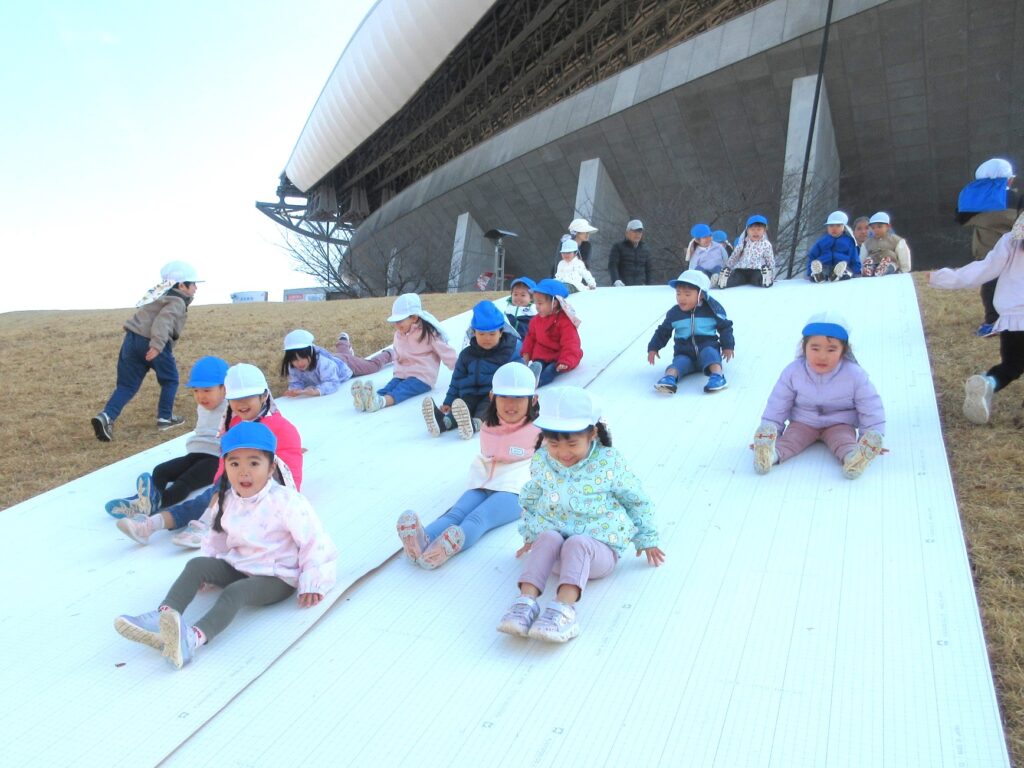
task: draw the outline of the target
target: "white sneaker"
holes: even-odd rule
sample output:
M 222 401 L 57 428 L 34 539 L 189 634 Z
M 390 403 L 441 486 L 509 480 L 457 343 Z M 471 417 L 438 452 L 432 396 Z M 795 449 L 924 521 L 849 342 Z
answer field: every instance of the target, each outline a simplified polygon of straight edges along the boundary
M 407 510 L 400 515 L 396 524 L 396 528 L 401 541 L 405 557 L 412 562 L 417 562 L 427 544 L 427 538 L 418 515 L 413 510 Z
M 456 423 L 458 431 L 459 437 L 464 440 L 470 440 L 473 436 L 474 432 L 472 415 L 467 404 L 461 398 L 457 398 L 452 402 L 451 409 L 451 413 Z
M 986 375 L 974 375 L 967 379 L 965 386 L 965 398 L 963 406 L 963 414 L 968 421 L 979 425 L 988 423 L 991 417 L 992 403 L 995 384 L 992 378 Z
M 765 422 L 759 426 L 754 438 L 754 467 L 757 474 L 763 475 L 768 473 L 773 465 L 777 462 L 777 457 L 775 446 L 778 435 L 778 430 L 776 424 Z
M 129 517 L 118 519 L 116 523 L 116 527 L 127 536 L 136 542 L 142 545 L 148 544 L 148 540 L 152 532 L 150 524 L 149 516 L 140 514 L 134 514 Z
M 860 477 L 870 462 L 882 453 L 883 436 L 875 430 L 869 430 L 861 435 L 856 448 L 852 450 L 844 457 L 843 466 L 843 475 L 849 479 L 856 479 Z
M 421 411 L 428 433 L 433 437 L 439 437 L 443 431 L 442 426 L 443 415 L 437 407 L 433 399 L 429 395 L 423 399 L 421 406 Z
M 580 630 L 574 607 L 554 600 L 548 606 L 540 617 L 530 627 L 528 634 L 530 638 L 543 640 L 549 642 L 563 643 L 577 636 Z
M 848 272 L 848 265 L 846 261 L 839 261 L 834 265 L 831 280 L 836 281 L 846 279 L 851 276 Z
M 209 530 L 208 526 L 199 520 L 194 520 L 189 522 L 188 526 L 175 533 L 171 538 L 171 542 L 176 545 L 181 547 L 197 549 L 202 546 L 202 542 Z
M 500 620 L 497 631 L 521 637 L 527 637 L 531 627 L 539 614 L 539 606 L 533 598 L 521 594 L 512 604 Z
M 823 270 L 823 263 L 819 260 L 816 259 L 811 261 L 810 266 L 810 279 L 814 282 L 818 283 L 823 282 L 824 278 L 822 274 Z
M 350 390 L 353 400 L 353 406 L 358 411 L 366 411 L 364 392 L 364 386 L 365 382 L 361 381 L 356 381 L 352 383 Z

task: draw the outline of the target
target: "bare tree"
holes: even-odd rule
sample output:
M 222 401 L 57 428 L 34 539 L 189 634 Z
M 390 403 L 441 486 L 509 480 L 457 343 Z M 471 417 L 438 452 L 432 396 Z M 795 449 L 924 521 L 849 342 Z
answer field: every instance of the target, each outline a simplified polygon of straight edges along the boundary
M 353 298 L 372 295 L 372 288 L 349 263 L 347 246 L 336 243 L 305 236 L 281 228 L 282 243 L 278 245 L 289 254 L 294 262 L 296 271 L 309 275 L 329 291 Z M 328 235 L 325 225 L 313 222 L 312 226 L 324 229 L 320 234 Z

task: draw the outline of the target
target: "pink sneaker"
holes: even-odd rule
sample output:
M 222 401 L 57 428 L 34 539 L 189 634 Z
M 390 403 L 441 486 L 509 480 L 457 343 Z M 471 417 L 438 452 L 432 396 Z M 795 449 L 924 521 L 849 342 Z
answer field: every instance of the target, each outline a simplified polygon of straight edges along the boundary
M 453 525 L 446 529 L 424 549 L 417 562 L 422 567 L 429 570 L 439 567 L 456 554 L 463 548 L 465 537 L 461 527 Z
M 417 562 L 427 545 L 426 534 L 416 513 L 408 509 L 399 516 L 396 527 L 406 558 L 412 562 Z

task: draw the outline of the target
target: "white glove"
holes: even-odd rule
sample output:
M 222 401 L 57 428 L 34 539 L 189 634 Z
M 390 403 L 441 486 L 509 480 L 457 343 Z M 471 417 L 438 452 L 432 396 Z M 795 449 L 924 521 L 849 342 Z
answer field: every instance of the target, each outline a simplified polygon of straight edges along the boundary
M 625 287 L 625 284 L 620 280 L 615 280 L 613 284 L 614 287 Z

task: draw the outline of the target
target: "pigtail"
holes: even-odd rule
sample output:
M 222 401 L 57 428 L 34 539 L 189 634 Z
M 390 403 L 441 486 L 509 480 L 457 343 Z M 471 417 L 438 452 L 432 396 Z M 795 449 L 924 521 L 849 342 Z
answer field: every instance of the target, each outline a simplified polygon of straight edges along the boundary
M 280 377 L 288 377 L 290 372 L 289 370 L 292 357 L 293 357 L 293 350 L 288 350 L 283 354 L 280 370 Z
M 421 327 L 421 333 L 418 341 L 422 342 L 427 341 L 428 337 L 433 338 L 439 335 L 438 329 L 431 323 L 419 316 L 416 316 L 419 318 Z
M 224 497 L 227 491 L 228 485 L 227 473 L 225 471 L 220 478 L 216 495 L 218 511 L 215 516 L 212 528 L 216 532 L 220 533 L 224 532 L 221 522 L 224 510 Z
M 221 434 L 225 433 L 229 428 L 230 423 L 233 415 L 232 410 L 230 403 L 230 400 L 228 400 L 228 404 L 226 408 L 223 422 L 221 426 Z
M 602 445 L 609 448 L 612 447 L 612 441 L 611 432 L 606 422 L 602 419 L 595 425 L 597 433 L 597 438 Z

